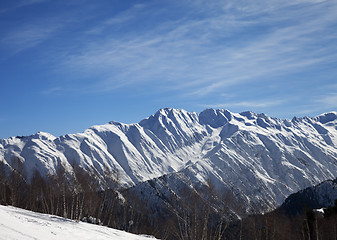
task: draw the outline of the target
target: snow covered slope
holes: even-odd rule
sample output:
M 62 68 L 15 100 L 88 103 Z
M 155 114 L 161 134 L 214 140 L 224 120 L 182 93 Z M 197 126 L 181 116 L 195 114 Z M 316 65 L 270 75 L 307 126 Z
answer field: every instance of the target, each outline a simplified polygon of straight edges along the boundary
M 308 209 L 312 208 L 314 209 L 331 207 L 335 205 L 335 200 L 337 200 L 337 179 L 333 180 L 328 180 L 321 183 L 315 186 L 307 188 L 296 193 L 290 195 L 284 202 L 281 206 L 280 209 L 290 214 L 295 214 L 299 213 L 307 208 Z
M 337 112 L 325 113 L 315 118 L 294 118 L 290 120 L 283 120 L 252 112 L 234 113 L 222 109 L 218 110 L 208 109 L 199 114 L 183 110 L 166 108 L 136 124 L 125 124 L 114 122 L 90 128 L 81 133 L 55 137 L 47 133 L 40 133 L 25 137 L 15 137 L 0 140 L 0 159 L 10 168 L 15 167 L 17 161 L 22 162 L 29 178 L 35 168 L 43 174 L 55 174 L 57 166 L 62 165 L 71 173 L 73 164 L 79 165 L 103 180 L 106 170 L 118 171 L 119 181 L 125 186 L 133 186 L 151 179 L 156 179 L 166 174 L 187 185 L 203 183 L 210 179 L 218 189 L 226 188 L 241 196 L 248 205 L 264 203 L 266 209 L 280 205 L 287 196 L 309 186 L 337 177 Z M 164 188 L 174 190 L 175 186 L 169 185 Z M 158 187 L 164 189 L 162 185 Z
M 154 239 L 153 237 L 137 235 L 114 229 L 102 226 L 86 223 L 73 221 L 56 216 L 37 213 L 13 207 L 0 205 L 0 240 L 24 240 L 33 239 L 37 240 L 56 239 L 79 239 L 83 240 L 88 239 L 126 240 L 145 240 Z

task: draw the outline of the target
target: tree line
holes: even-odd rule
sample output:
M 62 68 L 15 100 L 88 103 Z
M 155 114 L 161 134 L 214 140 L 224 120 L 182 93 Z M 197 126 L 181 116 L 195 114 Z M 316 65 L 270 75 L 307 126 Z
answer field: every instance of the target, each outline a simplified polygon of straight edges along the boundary
M 0 204 L 6 205 L 10 205 L 38 212 L 55 215 L 79 221 L 86 217 L 93 217 L 99 219 L 104 225 L 126 230 L 128 230 L 130 219 L 136 217 L 127 194 L 122 195 L 117 189 L 117 185 L 115 173 L 105 172 L 104 186 L 100 189 L 97 179 L 81 168 L 75 165 L 72 166 L 72 172 L 70 175 L 61 165 L 57 170 L 55 175 L 49 175 L 43 178 L 38 170 L 34 170 L 29 182 L 27 179 L 27 174 L 20 159 L 12 159 L 12 168 L 9 172 L 5 164 L 0 161 Z M 116 188 L 109 188 L 115 184 Z
M 337 240 L 337 206 L 326 209 L 327 214 L 317 215 L 312 209 L 307 209 L 300 214 L 295 215 L 289 215 L 280 211 L 263 214 L 256 214 L 243 217 L 245 207 L 227 190 L 217 191 L 210 180 L 204 186 L 191 188 L 183 187 L 178 194 L 173 194 L 161 204 L 153 204 L 147 197 L 143 198 L 131 189 L 120 189 L 116 173 L 106 171 L 103 187 L 94 175 L 73 164 L 73 170 L 70 174 L 63 167 L 59 167 L 54 175 L 43 177 L 36 169 L 28 182 L 27 175 L 20 159 L 13 159 L 12 170 L 8 171 L 4 163 L 0 161 L 0 203 L 4 205 L 10 205 L 38 212 L 60 216 L 78 221 L 90 218 L 99 219 L 103 225 L 135 233 L 150 234 L 160 239 L 197 240 L 219 240 L 223 239 L 252 240 L 281 240 L 286 239 L 297 240 Z

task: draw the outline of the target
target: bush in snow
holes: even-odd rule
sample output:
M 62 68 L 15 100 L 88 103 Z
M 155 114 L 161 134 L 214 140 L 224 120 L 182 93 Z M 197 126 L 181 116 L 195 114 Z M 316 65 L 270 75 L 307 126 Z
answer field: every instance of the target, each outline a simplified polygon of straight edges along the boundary
M 84 217 L 82 218 L 82 222 L 85 222 L 98 225 L 102 225 L 102 223 L 100 219 L 92 217 L 93 216 L 88 216 L 90 217 Z

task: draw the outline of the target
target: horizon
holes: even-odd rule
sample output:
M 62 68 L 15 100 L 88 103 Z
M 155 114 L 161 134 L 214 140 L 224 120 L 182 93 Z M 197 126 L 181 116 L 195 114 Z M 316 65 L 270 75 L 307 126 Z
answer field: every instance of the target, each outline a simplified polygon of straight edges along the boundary
M 226 109 L 235 113 L 250 111 L 282 119 L 291 119 L 295 117 L 314 117 L 337 109 L 337 1 L 319 0 L 298 0 L 290 2 L 261 0 L 248 2 L 230 0 L 225 2 L 218 0 L 206 1 L 176 0 L 159 2 L 154 0 L 123 1 L 119 0 L 113 2 L 106 0 L 95 2 L 84 0 L 74 2 L 42 0 L 21 0 L 17 1 L 1 1 L 0 6 L 0 22 L 2 29 L 0 36 L 0 62 L 2 109 L 0 116 L 0 139 L 15 136 L 27 136 L 42 131 L 56 136 L 81 132 L 93 125 L 100 125 L 113 121 L 130 124 L 139 122 L 153 114 L 159 109 L 169 107 L 199 113 L 207 108 Z

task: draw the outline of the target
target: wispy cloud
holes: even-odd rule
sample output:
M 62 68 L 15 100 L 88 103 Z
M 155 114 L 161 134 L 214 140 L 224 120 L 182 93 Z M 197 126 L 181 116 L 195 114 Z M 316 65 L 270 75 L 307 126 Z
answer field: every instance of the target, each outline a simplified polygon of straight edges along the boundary
M 38 45 L 44 41 L 48 39 L 60 28 L 60 24 L 44 24 L 40 25 L 28 25 L 21 27 L 21 28 L 9 33 L 8 35 L 4 37 L 1 41 L 3 47 L 7 47 L 11 52 L 11 54 L 16 54 L 27 49 L 34 47 Z
M 27 118 L 21 126 L 28 126 L 29 115 L 35 119 L 30 121 L 37 126 L 55 122 L 58 130 L 62 128 L 61 124 L 73 123 L 75 129 L 84 118 L 102 122 L 122 117 L 127 122 L 135 122 L 153 112 L 155 108 L 171 106 L 199 112 L 204 108 L 227 108 L 234 112 L 249 110 L 266 113 L 271 116 L 288 117 L 305 114 L 317 115 L 325 111 L 336 110 L 337 94 L 336 80 L 337 72 L 337 0 L 296 0 L 292 1 L 274 0 L 202 0 L 136 1 L 142 5 L 134 5 L 135 1 L 91 1 L 87 0 L 65 1 L 47 1 L 39 4 L 40 0 L 1 1 L 0 20 L 1 24 L 0 41 L 0 60 L 3 83 L 0 89 L 3 99 L 11 99 L 13 92 L 20 97 L 4 104 L 3 115 L 13 115 L 15 119 L 22 119 L 14 113 L 26 114 Z M 6 119 L 6 125 L 15 124 L 18 130 L 18 123 Z M 70 116 L 67 121 L 61 121 L 64 115 Z
M 22 7 L 26 7 L 27 6 L 36 4 L 48 1 L 49 0 L 22 0 L 20 1 L 12 1 L 11 3 L 12 5 L 2 9 L 0 9 L 0 14 L 6 13 L 17 9 Z
M 121 30 L 122 27 L 126 27 L 124 26 L 131 21 L 136 19 L 138 16 L 140 11 L 146 7 L 142 4 L 135 4 L 130 8 L 104 20 L 99 24 L 86 30 L 85 33 L 93 35 L 98 35 L 103 34 L 110 29 Z
M 325 106 L 325 108 L 337 108 L 337 92 L 333 93 L 330 93 L 325 96 L 323 96 L 316 100 L 316 102 L 320 104 L 321 105 Z
M 273 107 L 278 106 L 283 104 L 288 101 L 282 100 L 266 99 L 262 99 L 259 101 L 248 101 L 232 102 L 228 102 L 220 104 L 206 104 L 202 105 L 202 107 L 207 108 L 232 108 L 237 107 L 251 109 L 257 109 Z
M 67 90 L 65 90 L 61 87 L 51 87 L 53 88 L 46 89 L 41 92 L 44 95 L 61 95 Z
M 206 95 L 216 92 L 230 86 L 250 82 L 259 82 L 268 77 L 272 80 L 276 76 L 297 72 L 330 61 L 333 53 L 331 40 L 337 37 L 336 31 L 325 34 L 337 20 L 335 12 L 337 4 L 325 1 L 302 1 L 287 3 L 280 1 L 257 1 L 257 3 L 244 4 L 240 1 L 230 1 L 220 10 L 213 10 L 213 14 L 191 20 L 184 17 L 154 25 L 152 29 L 142 30 L 118 36 L 113 33 L 106 32 L 103 38 L 94 42 L 82 42 L 82 50 L 80 54 L 68 54 L 61 68 L 68 68 L 70 72 L 90 76 L 95 80 L 90 87 L 91 91 L 108 91 L 131 84 L 150 83 L 170 89 L 179 89 L 190 95 Z M 139 15 L 151 11 L 145 5 L 140 8 L 135 8 L 116 17 L 108 19 L 91 32 L 103 32 L 110 24 L 118 26 L 129 21 Z M 235 8 L 235 13 L 230 13 Z
M 329 90 L 326 89 L 322 91 L 320 91 L 326 87 L 326 86 L 321 88 L 317 88 L 316 91 L 312 91 L 312 92 L 306 99 L 302 102 L 303 103 L 290 105 L 287 109 L 291 109 L 291 110 L 295 115 L 300 116 L 304 115 L 309 116 L 316 116 L 323 113 L 323 112 L 336 111 L 337 107 L 337 86 L 335 85 L 329 85 Z

